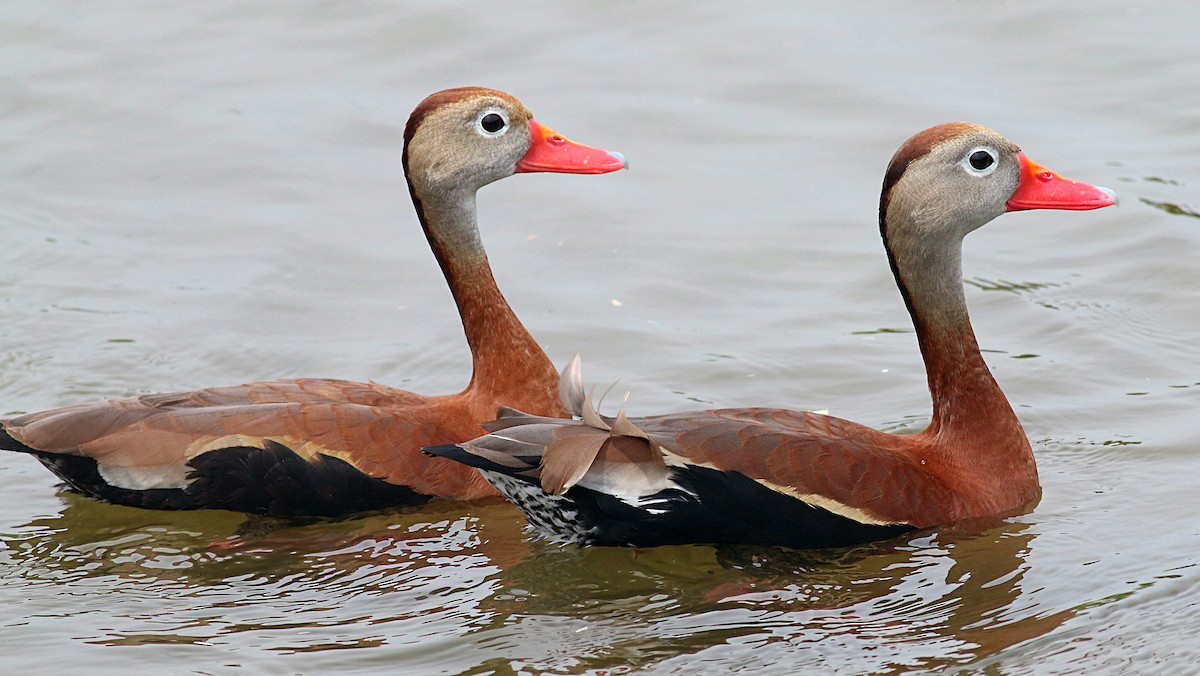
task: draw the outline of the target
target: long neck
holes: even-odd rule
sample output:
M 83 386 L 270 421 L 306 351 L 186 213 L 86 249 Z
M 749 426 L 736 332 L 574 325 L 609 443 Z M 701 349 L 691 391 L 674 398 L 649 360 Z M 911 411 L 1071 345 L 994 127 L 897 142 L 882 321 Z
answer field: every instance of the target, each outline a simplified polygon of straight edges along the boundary
M 497 287 L 478 233 L 474 190 L 428 191 L 436 194 L 423 194 L 410 183 L 412 198 L 431 248 L 441 267 L 458 309 L 472 354 L 473 368 L 471 381 L 464 393 L 525 409 L 538 409 L 542 415 L 558 412 L 555 394 L 558 377 L 551 362 L 518 319 Z
M 966 308 L 961 271 L 961 239 L 928 236 L 928 230 L 918 227 L 893 227 L 885 241 L 895 277 L 912 318 L 926 367 L 933 408 L 933 418 L 927 433 L 934 441 L 933 448 L 947 454 L 954 464 L 970 464 L 981 469 L 1005 470 L 1014 464 L 1032 466 L 1032 454 L 1023 431 L 1010 405 L 994 379 L 979 350 Z M 884 224 L 885 236 L 890 232 Z

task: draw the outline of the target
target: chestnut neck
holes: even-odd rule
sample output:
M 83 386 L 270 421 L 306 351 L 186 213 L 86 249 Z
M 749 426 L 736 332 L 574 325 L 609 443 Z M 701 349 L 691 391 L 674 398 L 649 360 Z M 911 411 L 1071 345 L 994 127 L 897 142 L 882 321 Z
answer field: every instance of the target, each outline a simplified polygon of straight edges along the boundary
M 982 356 L 969 318 L 963 289 L 961 265 L 961 238 L 929 236 L 927 230 L 907 226 L 911 224 L 881 222 L 885 245 L 894 275 L 913 322 L 926 369 L 933 410 L 931 425 L 923 434 L 932 441 L 930 451 L 947 454 L 946 460 L 956 465 L 970 464 L 980 470 L 1010 473 L 1014 464 L 1032 466 L 1032 452 L 1020 423 Z M 892 213 L 892 220 L 903 216 Z
M 556 393 L 558 374 L 547 356 L 518 319 L 496 284 L 477 229 L 475 190 L 461 189 L 420 191 L 409 178 L 410 195 L 430 246 L 442 270 L 459 312 L 472 356 L 472 377 L 463 395 L 479 399 L 483 405 L 505 404 L 541 415 L 561 415 Z

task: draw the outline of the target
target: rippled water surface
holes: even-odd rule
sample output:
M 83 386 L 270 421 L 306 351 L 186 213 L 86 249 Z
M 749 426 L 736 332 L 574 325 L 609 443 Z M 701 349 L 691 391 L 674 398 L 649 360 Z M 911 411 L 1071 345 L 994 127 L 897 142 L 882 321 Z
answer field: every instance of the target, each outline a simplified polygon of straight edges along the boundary
M 915 339 L 880 246 L 875 215 L 882 170 L 900 141 L 934 123 L 961 118 L 995 127 L 1055 171 L 1119 190 L 1122 207 L 1089 213 L 1039 212 L 1008 215 L 967 239 L 964 263 L 975 326 L 988 360 L 1035 443 L 1045 496 L 1030 514 L 971 530 L 943 530 L 881 545 L 824 552 L 704 547 L 590 551 L 533 540 L 507 504 L 449 504 L 319 524 L 272 524 L 225 512 L 161 513 L 100 504 L 65 491 L 32 458 L 0 454 L 0 673 L 234 672 L 571 673 L 840 673 L 946 669 L 1003 673 L 1182 673 L 1200 661 L 1200 501 L 1200 219 L 1200 10 L 1179 4 L 1102 1 L 1068 10 L 1026 0 L 997 3 L 724 3 L 210 2 L 16 2 L 0 6 L 0 415 L 124 395 L 296 376 L 367 378 L 432 394 L 461 388 L 470 368 L 453 305 L 408 203 L 399 162 L 402 125 L 416 102 L 437 89 L 474 83 L 513 91 L 547 124 L 578 140 L 625 152 L 632 170 L 611 176 L 521 176 L 485 189 L 479 198 L 483 233 L 501 288 L 558 364 L 582 351 L 588 380 L 632 390 L 629 409 L 641 414 L 713 405 L 780 405 L 821 410 L 889 429 L 920 429 L 929 411 Z

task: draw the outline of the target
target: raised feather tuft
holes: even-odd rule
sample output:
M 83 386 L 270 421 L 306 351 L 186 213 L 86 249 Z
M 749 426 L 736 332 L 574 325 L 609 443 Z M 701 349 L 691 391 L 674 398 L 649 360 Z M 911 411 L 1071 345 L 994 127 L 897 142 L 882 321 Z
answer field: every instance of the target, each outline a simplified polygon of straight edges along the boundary
M 594 389 L 579 398 L 583 391 L 580 361 L 578 354 L 563 372 L 563 381 L 573 380 L 574 384 L 562 390 L 563 405 L 576 405 L 572 412 L 582 418 L 583 426 L 573 425 L 565 426 L 556 432 L 553 441 L 544 447 L 541 463 L 541 483 L 543 490 L 552 495 L 561 495 L 577 483 L 591 470 L 599 457 L 607 457 L 606 450 L 634 439 L 649 446 L 645 453 L 665 466 L 660 449 L 645 432 L 630 421 L 625 412 L 628 393 L 617 417 L 610 422 L 601 415 L 593 402 Z
M 585 399 L 584 388 L 582 380 L 581 357 L 577 352 L 562 371 L 559 384 L 559 394 L 560 400 L 565 409 L 573 416 L 582 417 Z

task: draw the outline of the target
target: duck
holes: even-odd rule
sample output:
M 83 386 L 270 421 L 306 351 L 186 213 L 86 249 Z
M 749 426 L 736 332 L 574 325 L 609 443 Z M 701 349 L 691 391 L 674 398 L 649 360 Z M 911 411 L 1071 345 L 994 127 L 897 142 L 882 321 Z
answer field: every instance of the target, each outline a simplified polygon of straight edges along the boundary
M 0 420 L 0 449 L 32 455 L 73 489 L 98 500 L 135 507 L 170 510 L 221 509 L 277 517 L 328 517 L 416 504 L 435 498 L 471 500 L 496 494 L 472 469 L 421 454 L 422 446 L 467 440 L 486 431 L 479 424 L 495 417 L 499 406 L 525 407 L 547 417 L 568 415 L 557 398 L 559 372 L 512 310 L 496 284 L 476 224 L 476 191 L 512 174 L 542 172 L 602 175 L 628 166 L 622 155 L 572 141 L 539 122 L 512 94 L 480 87 L 464 87 L 435 92 L 415 107 L 404 129 L 402 161 L 411 199 L 421 225 L 457 305 L 472 357 L 472 374 L 465 389 L 452 395 L 426 396 L 375 383 L 319 378 L 288 379 L 77 404 Z
M 1067 179 L 1030 160 L 1016 145 L 987 127 L 959 122 L 935 126 L 910 137 L 892 157 L 884 177 L 879 207 L 880 232 L 895 281 L 912 320 L 927 375 L 933 413 L 929 425 L 916 434 L 892 434 L 830 415 L 778 408 L 738 408 L 692 411 L 643 417 L 599 415 L 583 387 L 578 358 L 568 365 L 560 382 L 560 397 L 574 418 L 552 419 L 512 410 L 487 425 L 491 433 L 467 442 L 429 447 L 426 452 L 475 467 L 524 514 L 535 531 L 555 541 L 585 545 L 646 547 L 679 544 L 746 544 L 809 548 L 843 547 L 899 537 L 905 533 L 1017 514 L 1035 504 L 1041 494 L 1034 454 L 1022 426 L 982 356 L 967 311 L 960 260 L 964 236 L 1006 212 L 1038 209 L 1091 210 L 1116 204 L 1111 190 Z

